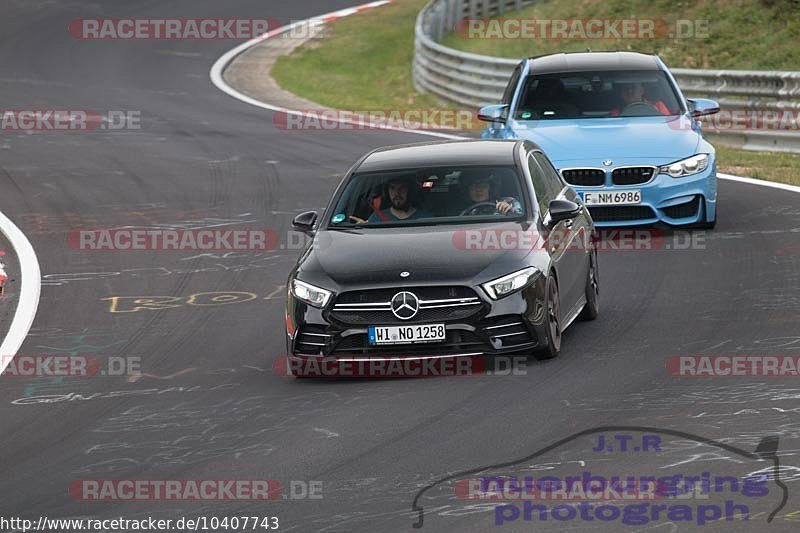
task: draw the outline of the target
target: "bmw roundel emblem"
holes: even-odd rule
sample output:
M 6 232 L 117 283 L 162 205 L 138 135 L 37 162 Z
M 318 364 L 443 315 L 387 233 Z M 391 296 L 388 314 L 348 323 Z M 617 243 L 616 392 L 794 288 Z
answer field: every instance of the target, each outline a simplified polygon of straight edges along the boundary
M 414 317 L 419 310 L 419 301 L 416 295 L 408 291 L 404 291 L 396 294 L 391 301 L 391 312 L 399 319 L 404 320 L 408 320 Z
M 410 272 L 406 271 L 404 271 L 400 273 L 400 275 L 402 278 L 406 278 L 410 276 Z
M 613 161 L 609 159 L 602 161 L 602 164 L 607 167 L 612 165 L 613 163 Z

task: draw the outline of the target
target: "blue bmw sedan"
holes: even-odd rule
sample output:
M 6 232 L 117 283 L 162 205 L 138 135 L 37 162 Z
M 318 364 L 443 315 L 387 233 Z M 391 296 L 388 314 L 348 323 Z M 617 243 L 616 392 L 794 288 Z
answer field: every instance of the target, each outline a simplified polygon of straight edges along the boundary
M 718 103 L 705 99 L 686 99 L 666 66 L 658 56 L 629 52 L 587 52 L 555 54 L 523 60 L 514 70 L 500 104 L 481 108 L 478 117 L 491 124 L 481 133 L 483 138 L 532 140 L 542 148 L 565 179 L 579 194 L 597 226 L 629 226 L 661 222 L 676 226 L 714 228 L 717 216 L 717 179 L 714 147 L 702 136 L 700 117 L 719 112 Z

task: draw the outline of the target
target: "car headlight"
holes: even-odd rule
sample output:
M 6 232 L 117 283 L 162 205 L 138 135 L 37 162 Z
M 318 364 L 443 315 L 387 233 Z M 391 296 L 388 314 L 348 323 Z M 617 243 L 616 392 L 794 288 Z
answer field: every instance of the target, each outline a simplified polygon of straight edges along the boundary
M 671 164 L 662 166 L 659 169 L 660 173 L 665 173 L 674 178 L 678 178 L 698 173 L 704 171 L 708 166 L 709 154 L 699 154 L 680 161 L 675 162 Z
M 523 288 L 529 284 L 530 280 L 534 278 L 541 273 L 536 267 L 529 267 L 483 284 L 481 286 L 491 298 L 496 300 L 506 296 Z
M 296 279 L 292 283 L 292 293 L 295 297 L 312 306 L 322 308 L 327 304 L 333 292 L 309 284 Z

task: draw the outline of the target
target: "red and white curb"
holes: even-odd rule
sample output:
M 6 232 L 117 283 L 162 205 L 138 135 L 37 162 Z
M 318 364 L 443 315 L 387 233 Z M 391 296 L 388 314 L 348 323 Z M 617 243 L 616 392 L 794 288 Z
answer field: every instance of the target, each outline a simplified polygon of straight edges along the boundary
M 5 265 L 0 261 L 0 295 L 3 293 L 8 277 L 5 271 Z M 0 257 L 4 256 L 6 252 L 0 251 Z
M 0 347 L 0 375 L 4 370 L 23 343 L 34 320 L 38 308 L 41 285 L 41 275 L 37 256 L 30 242 L 20 229 L 7 217 L 0 211 L 0 230 L 9 241 L 16 254 L 20 269 L 21 287 L 16 310 L 7 334 Z M 4 272 L 0 263 L 0 272 L 5 276 Z

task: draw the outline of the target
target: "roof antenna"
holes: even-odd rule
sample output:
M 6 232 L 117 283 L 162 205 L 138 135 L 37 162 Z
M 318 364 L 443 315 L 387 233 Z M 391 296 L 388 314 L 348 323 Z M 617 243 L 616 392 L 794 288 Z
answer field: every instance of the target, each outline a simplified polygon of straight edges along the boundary
M 586 52 L 592 52 L 590 47 L 589 49 L 587 46 Z

